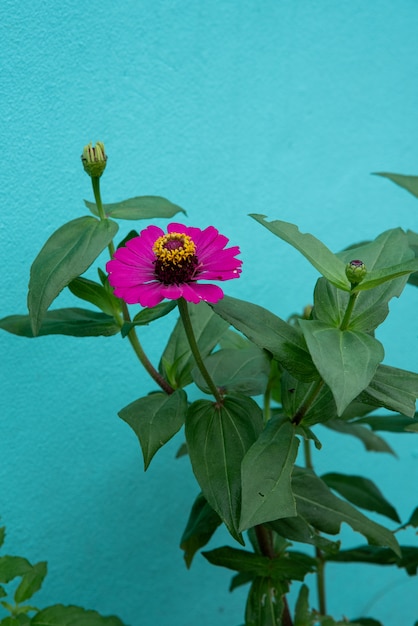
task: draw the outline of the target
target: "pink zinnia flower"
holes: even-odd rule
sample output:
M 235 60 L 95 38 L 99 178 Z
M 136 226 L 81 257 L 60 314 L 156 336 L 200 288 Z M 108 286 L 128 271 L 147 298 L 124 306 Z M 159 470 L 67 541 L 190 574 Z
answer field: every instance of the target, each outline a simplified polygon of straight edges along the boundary
M 203 230 L 193 227 L 188 227 L 178 223 L 170 223 L 167 229 L 167 234 L 158 226 L 150 226 L 140 232 L 139 236 L 131 239 L 126 243 L 126 247 L 119 248 L 115 253 L 113 259 L 107 263 L 106 268 L 109 274 L 109 282 L 114 288 L 114 294 L 129 304 L 138 303 L 145 307 L 153 307 L 164 299 L 177 299 L 181 297 L 190 302 L 197 303 L 204 301 L 215 303 L 223 297 L 223 290 L 215 284 L 201 284 L 200 280 L 211 281 L 220 281 L 238 278 L 241 272 L 242 261 L 234 257 L 240 252 L 238 247 L 224 248 L 229 240 L 211 225 Z

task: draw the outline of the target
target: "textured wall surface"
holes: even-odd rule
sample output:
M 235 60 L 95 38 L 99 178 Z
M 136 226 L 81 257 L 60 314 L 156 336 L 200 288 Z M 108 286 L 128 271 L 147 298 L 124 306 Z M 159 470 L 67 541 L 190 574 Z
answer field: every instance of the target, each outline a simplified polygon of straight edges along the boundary
M 328 0 L 120 0 L 75 0 L 22 2 L 2 0 L 0 28 L 1 88 L 0 114 L 1 150 L 1 316 L 25 311 L 29 265 L 47 237 L 64 222 L 84 214 L 83 198 L 91 199 L 90 184 L 78 161 L 83 146 L 90 141 L 104 140 L 110 158 L 102 187 L 105 202 L 137 195 L 164 195 L 188 211 L 188 224 L 202 227 L 212 223 L 242 249 L 243 278 L 225 286 L 228 294 L 257 301 L 285 318 L 310 302 L 316 274 L 303 258 L 246 216 L 251 211 L 297 223 L 303 231 L 312 232 L 334 250 L 396 226 L 417 229 L 417 200 L 385 180 L 370 176 L 373 171 L 418 173 L 417 1 L 339 2 Z M 49 574 L 35 604 L 72 603 L 119 615 L 128 625 L 235 626 L 242 623 L 244 590 L 228 593 L 229 572 L 209 566 L 200 555 L 188 572 L 177 545 L 198 488 L 185 459 L 173 460 L 181 435 L 157 455 L 145 476 L 136 436 L 117 416 L 117 410 L 153 388 L 120 337 L 94 340 L 47 337 L 32 341 L 1 333 L 0 461 L 0 516 L 8 529 L 7 552 L 49 562 Z M 338 565 L 329 567 L 329 611 L 336 615 L 373 614 L 387 626 L 412 625 L 417 616 L 416 583 L 402 572 L 350 566 L 344 573 Z M 414 437 L 392 436 L 389 441 L 400 458 L 365 453 L 358 441 L 332 440 L 321 430 L 325 448 L 315 456 L 317 470 L 359 471 L 373 479 L 388 478 L 384 492 L 405 520 L 418 502 L 408 499 L 418 480 L 418 444 Z M 387 346 L 385 363 L 417 370 L 416 290 L 408 288 L 377 335 Z M 144 347 L 157 360 L 166 325 L 165 320 L 143 332 Z M 230 539 L 220 532 L 209 546 L 222 545 Z M 346 532 L 349 545 L 361 544 L 361 537 Z M 73 302 L 64 292 L 58 304 Z M 387 595 L 391 582 L 395 585 L 394 595 Z

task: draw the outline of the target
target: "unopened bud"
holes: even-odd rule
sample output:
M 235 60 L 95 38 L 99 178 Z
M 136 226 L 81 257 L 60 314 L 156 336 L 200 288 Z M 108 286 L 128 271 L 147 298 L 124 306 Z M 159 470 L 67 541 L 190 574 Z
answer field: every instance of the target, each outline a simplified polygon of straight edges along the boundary
M 360 260 L 353 260 L 346 264 L 345 270 L 346 276 L 349 281 L 353 286 L 361 282 L 364 278 L 367 272 L 365 264 Z
M 104 144 L 98 141 L 94 147 L 91 143 L 85 146 L 81 158 L 84 169 L 89 176 L 99 178 L 103 173 L 105 169 L 107 160 Z

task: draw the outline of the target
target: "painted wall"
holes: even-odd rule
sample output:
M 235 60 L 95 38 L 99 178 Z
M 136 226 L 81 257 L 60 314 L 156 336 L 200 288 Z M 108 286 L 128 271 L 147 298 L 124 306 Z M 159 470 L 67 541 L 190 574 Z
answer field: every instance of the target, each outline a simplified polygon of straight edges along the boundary
M 29 265 L 48 236 L 64 222 L 84 214 L 82 198 L 91 198 L 90 184 L 78 160 L 84 144 L 104 140 L 110 158 L 102 186 L 105 202 L 141 194 L 164 195 L 188 210 L 188 224 L 202 227 L 212 223 L 243 249 L 244 275 L 226 286 L 230 295 L 259 302 L 285 318 L 310 301 L 316 275 L 305 260 L 246 217 L 251 211 L 298 223 L 302 231 L 311 231 L 334 250 L 394 226 L 417 229 L 417 200 L 386 181 L 370 176 L 370 171 L 418 172 L 417 1 L 341 2 L 326 0 L 210 0 L 206 2 L 178 0 L 75 0 L 22 2 L 3 0 L 0 19 L 1 87 L 0 119 L 2 163 L 0 173 L 2 255 L 1 316 L 25 311 Z M 198 488 L 185 459 L 173 460 L 181 435 L 157 456 L 144 476 L 138 442 L 128 427 L 117 418 L 117 411 L 152 388 L 121 338 L 92 340 L 48 337 L 33 341 L 1 333 L 0 515 L 8 529 L 7 552 L 49 562 L 49 574 L 36 602 L 41 606 L 55 602 L 73 603 L 119 615 L 128 625 L 230 626 L 242 623 L 244 591 L 228 594 L 229 572 L 208 566 L 201 556 L 187 572 L 177 545 Z M 417 617 L 416 582 L 402 572 L 352 567 L 345 576 L 337 565 L 329 568 L 329 611 L 336 615 L 373 614 L 389 626 L 412 624 Z M 342 439 L 332 444 L 323 429 L 324 450 L 314 458 L 318 470 L 359 471 L 377 481 L 383 476 L 389 480 L 384 492 L 405 520 L 417 502 L 408 498 L 417 485 L 418 447 L 415 437 L 393 436 L 389 440 L 400 459 L 365 454 L 358 442 Z M 416 290 L 408 289 L 377 336 L 387 343 L 386 363 L 417 370 Z M 166 321 L 143 331 L 144 346 L 157 360 Z M 210 546 L 223 545 L 229 538 L 221 532 Z M 396 586 L 395 596 L 386 596 L 391 580 Z M 362 539 L 349 533 L 348 540 L 353 546 Z M 72 299 L 64 293 L 57 304 L 68 304 Z

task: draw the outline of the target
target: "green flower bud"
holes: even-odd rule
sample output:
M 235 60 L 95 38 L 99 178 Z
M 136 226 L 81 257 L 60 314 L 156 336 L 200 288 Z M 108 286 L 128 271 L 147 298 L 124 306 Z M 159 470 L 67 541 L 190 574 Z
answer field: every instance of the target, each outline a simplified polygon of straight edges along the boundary
M 346 264 L 345 270 L 346 276 L 349 281 L 353 286 L 361 282 L 364 278 L 367 272 L 365 264 L 360 260 L 353 260 Z
M 99 178 L 103 173 L 105 169 L 107 160 L 104 144 L 98 141 L 94 147 L 90 143 L 84 147 L 81 158 L 85 172 L 91 177 Z

